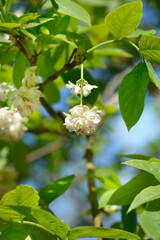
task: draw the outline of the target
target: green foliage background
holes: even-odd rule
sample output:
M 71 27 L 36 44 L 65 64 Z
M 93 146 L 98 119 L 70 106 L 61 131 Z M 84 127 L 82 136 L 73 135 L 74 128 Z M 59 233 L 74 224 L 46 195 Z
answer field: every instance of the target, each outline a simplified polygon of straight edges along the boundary
M 115 165 L 93 168 L 94 157 L 107 143 L 107 139 L 103 139 L 103 133 L 112 131 L 109 124 L 118 114 L 117 96 L 119 95 L 120 112 L 129 131 L 137 123 L 143 112 L 147 90 L 153 97 L 157 98 L 157 94 L 160 88 L 160 83 L 154 69 L 160 64 L 160 38 L 155 35 L 156 31 L 149 26 L 144 24 L 139 25 L 142 17 L 142 1 L 126 1 L 88 0 L 87 2 L 82 0 L 73 1 L 69 0 L 22 1 L 1 0 L 0 5 L 0 82 L 6 82 L 19 89 L 26 69 L 37 64 L 37 74 L 41 79 L 40 89 L 46 96 L 45 102 L 42 100 L 43 109 L 39 112 L 35 112 L 30 116 L 27 125 L 28 131 L 24 138 L 18 142 L 7 143 L 0 140 L 0 175 L 2 179 L 0 191 L 0 239 L 5 240 L 68 239 L 89 238 L 126 239 L 153 239 L 158 240 L 160 235 L 159 225 L 160 221 L 160 210 L 159 206 L 160 192 L 160 176 L 159 143 L 154 143 L 153 156 L 139 155 L 138 154 L 121 156 L 132 159 L 123 163 L 141 170 L 134 178 L 124 185 L 121 184 L 116 171 L 121 169 L 118 157 Z M 62 111 L 56 111 L 53 104 L 66 100 L 62 98 L 62 92 L 66 83 L 70 80 L 74 83 L 80 78 L 80 62 L 84 62 L 85 72 L 85 78 L 89 83 L 98 85 L 99 89 L 94 89 L 91 95 L 84 99 L 85 104 L 91 107 L 95 105 L 105 112 L 103 122 L 94 136 L 84 138 L 68 133 L 63 124 L 64 119 Z M 81 191 L 84 181 L 88 182 L 88 192 L 82 191 L 84 201 L 89 203 L 88 211 L 84 214 L 91 216 L 92 222 L 87 220 L 79 213 L 81 221 L 71 229 L 51 211 L 50 204 L 66 191 L 72 193 L 77 190 Z M 47 168 L 47 174 L 37 176 L 39 193 L 29 186 L 18 184 L 33 173 L 34 166 L 38 166 L 43 157 L 46 164 L 42 171 Z M 67 165 L 74 157 L 79 168 L 77 158 L 84 162 L 84 167 L 80 176 L 68 175 L 64 177 L 61 171 L 66 173 Z M 121 211 L 121 221 L 108 228 L 101 227 L 101 216 L 111 216 L 116 211 Z M 118 73 L 125 72 L 126 68 L 130 69 L 116 86 L 110 96 L 104 99 L 105 92 L 112 83 L 112 77 Z M 79 98 L 69 96 L 67 100 L 68 108 L 80 103 Z M 93 73 L 95 68 L 102 71 L 105 75 L 96 79 Z M 0 102 L 1 107 L 12 106 L 10 97 L 6 103 Z M 159 7 L 159 1 L 151 2 Z M 140 222 L 136 219 L 140 214 Z M 20 8 L 21 16 L 17 15 Z M 32 142 L 27 144 L 27 140 Z M 74 156 L 70 155 L 74 152 Z

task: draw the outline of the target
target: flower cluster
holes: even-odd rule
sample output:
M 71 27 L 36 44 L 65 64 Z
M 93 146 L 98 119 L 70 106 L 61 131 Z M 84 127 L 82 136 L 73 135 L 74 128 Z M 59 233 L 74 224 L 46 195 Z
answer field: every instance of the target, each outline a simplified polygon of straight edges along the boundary
M 7 99 L 8 92 L 11 92 L 11 96 L 13 104 L 14 110 L 15 111 L 8 110 L 8 108 L 6 107 L 0 109 L 0 139 L 7 141 L 15 141 L 19 140 L 22 136 L 23 132 L 27 129 L 26 128 L 23 124 L 27 121 L 26 120 L 25 116 L 29 116 L 33 111 L 37 111 L 39 110 L 40 102 L 40 98 L 45 96 L 43 96 L 43 95 L 36 85 L 39 81 L 38 77 L 36 75 L 36 71 L 37 67 L 36 66 L 32 66 L 25 71 L 25 75 L 23 80 L 22 81 L 22 86 L 18 89 L 16 89 L 10 86 L 5 83 L 1 83 L 0 86 L 0 100 L 2 101 L 6 101 Z
M 39 83 L 40 83 L 39 79 L 36 75 L 37 66 L 33 66 L 29 68 L 25 71 L 25 75 L 23 81 L 22 79 L 22 84 L 23 86 L 32 87 Z
M 78 105 L 69 110 L 70 114 L 65 113 L 65 117 L 66 115 L 64 126 L 65 124 L 70 133 L 74 131 L 77 135 L 81 134 L 82 135 L 90 135 L 96 132 L 96 126 L 100 123 L 103 112 L 101 111 L 95 106 L 91 109 L 89 109 L 89 107 L 85 105 L 84 106 Z
M 0 84 L 0 100 L 2 101 L 6 101 L 7 99 L 8 92 L 13 88 L 10 86 L 5 82 L 4 82 Z
M 17 141 L 21 138 L 23 134 L 26 129 L 26 128 L 23 124 L 27 121 L 26 118 L 22 118 L 20 114 L 18 112 L 14 112 L 10 110 L 8 110 L 8 107 L 5 107 L 0 109 L 0 139 L 10 142 L 8 141 Z
M 70 89 L 72 94 L 75 95 L 76 95 L 80 94 L 81 90 L 81 79 L 77 81 L 76 84 L 73 84 L 73 83 L 69 81 L 67 85 L 66 83 L 66 88 Z M 85 96 L 85 97 L 89 95 L 90 94 L 92 89 L 97 88 L 97 86 L 88 84 L 88 82 L 86 80 L 82 79 L 83 83 L 83 96 Z
M 65 117 L 66 116 L 64 125 L 65 125 L 69 132 L 74 132 L 78 135 L 80 134 L 84 136 L 85 135 L 90 135 L 95 133 L 98 125 L 101 121 L 101 120 L 103 113 L 102 111 L 98 110 L 99 109 L 95 106 L 91 109 L 87 106 L 83 104 L 83 96 L 88 96 L 93 88 L 97 88 L 97 86 L 88 84 L 88 83 L 83 77 L 83 64 L 81 64 L 81 79 L 76 82 L 76 84 L 73 84 L 73 83 L 69 81 L 66 85 L 66 87 L 70 89 L 73 95 L 77 95 L 80 94 L 81 98 L 81 105 L 78 105 L 69 110 L 69 113 L 64 113 Z
M 41 91 L 37 89 L 39 88 L 38 87 L 34 87 L 30 88 L 23 86 L 18 89 L 14 90 L 12 93 L 12 97 L 13 105 L 23 117 L 31 115 L 33 112 L 34 111 L 38 111 L 41 103 L 40 102 L 40 98 L 44 96 L 43 95 Z
M 25 71 L 25 76 L 23 80 L 22 81 L 22 86 L 18 89 L 14 89 L 16 90 L 12 91 L 12 97 L 13 105 L 23 117 L 31 115 L 33 112 L 34 111 L 38 111 L 41 104 L 40 102 L 40 98 L 44 96 L 38 88 L 39 87 L 35 87 L 36 84 L 39 83 L 39 80 L 37 76 L 36 75 L 36 71 L 37 67 L 36 66 L 32 66 Z

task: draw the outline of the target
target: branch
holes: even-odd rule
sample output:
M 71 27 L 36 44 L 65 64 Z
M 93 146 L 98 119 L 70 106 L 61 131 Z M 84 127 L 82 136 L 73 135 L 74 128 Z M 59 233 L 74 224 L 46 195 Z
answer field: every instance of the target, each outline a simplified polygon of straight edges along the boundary
M 82 61 L 84 61 L 86 57 L 84 56 L 81 62 L 81 59 L 80 58 L 76 58 L 71 62 L 72 59 L 77 50 L 78 49 L 74 49 L 70 57 L 65 65 L 57 72 L 51 76 L 47 78 L 47 80 L 41 84 L 40 85 L 40 90 L 43 90 L 45 86 L 51 82 L 56 79 L 66 71 L 70 70 L 76 66 L 77 65 L 81 64 Z
M 89 190 L 89 194 L 91 205 L 92 214 L 93 220 L 93 225 L 97 227 L 103 226 L 102 225 L 101 217 L 98 210 L 98 206 L 97 195 L 96 188 L 93 176 L 94 172 L 93 155 L 92 149 L 92 145 L 94 140 L 94 136 L 90 136 L 88 140 L 88 143 L 86 149 L 86 160 L 87 158 L 86 168 L 88 173 L 87 176 Z
M 27 44 L 25 37 L 21 35 L 15 35 L 14 37 L 16 40 L 16 44 L 20 51 L 23 52 L 26 57 L 29 61 L 31 65 L 32 66 L 36 65 L 37 61 L 37 55 L 32 55 L 32 54 Z

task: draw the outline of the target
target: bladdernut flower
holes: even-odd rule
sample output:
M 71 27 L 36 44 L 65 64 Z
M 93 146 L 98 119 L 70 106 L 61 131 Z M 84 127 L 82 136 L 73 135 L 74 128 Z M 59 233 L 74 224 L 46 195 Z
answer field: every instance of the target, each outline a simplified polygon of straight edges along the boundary
M 12 99 L 14 108 L 18 109 L 17 110 L 23 117 L 31 115 L 33 112 L 34 111 L 39 111 L 39 108 L 41 104 L 40 102 L 40 98 L 44 96 L 40 90 L 38 90 L 38 87 L 36 87 L 28 88 L 24 86 L 20 87 L 20 88 L 13 91 L 12 92 Z
M 68 85 L 67 83 L 65 87 L 71 90 L 72 95 L 76 95 L 80 94 L 80 92 L 81 88 L 77 85 L 73 84 L 72 82 L 68 81 Z
M 40 83 L 39 79 L 36 75 L 37 66 L 33 66 L 29 68 L 25 71 L 25 76 L 23 80 L 22 79 L 22 84 L 23 86 L 32 87 L 39 83 Z
M 83 96 L 85 96 L 85 97 L 89 95 L 90 94 L 92 89 L 97 88 L 99 88 L 97 86 L 93 85 L 91 85 L 87 83 L 84 87 L 83 85 Z
M 5 107 L 0 109 L 0 139 L 1 139 L 8 142 L 13 141 L 18 141 L 22 136 L 25 130 L 27 130 L 27 129 L 24 125 L 25 122 L 27 122 L 27 119 L 22 117 L 21 116 L 18 112 L 14 112 L 10 110 L 8 110 L 8 107 Z
M 66 116 L 64 125 L 65 125 L 69 132 L 74 132 L 78 135 L 80 134 L 84 136 L 85 135 L 89 135 L 94 134 L 96 130 L 97 124 L 99 124 L 101 120 L 101 116 L 103 115 L 103 112 L 101 111 L 95 106 L 91 109 L 89 109 L 89 107 L 85 105 L 84 106 L 80 105 L 78 105 L 74 107 L 69 111 L 71 114 L 64 113 L 65 115 Z
M 6 101 L 7 99 L 7 95 L 10 90 L 11 90 L 12 86 L 10 86 L 5 82 L 4 82 L 0 84 L 0 100 L 2 101 Z
M 66 88 L 69 88 L 71 91 L 72 95 L 76 95 L 80 94 L 81 90 L 81 81 L 83 81 L 83 96 L 85 96 L 85 97 L 89 95 L 90 94 L 92 89 L 94 88 L 98 88 L 97 86 L 88 84 L 88 82 L 86 80 L 82 79 L 78 80 L 75 85 L 74 83 L 73 85 L 73 83 L 69 81 L 68 83 L 70 84 L 66 84 Z

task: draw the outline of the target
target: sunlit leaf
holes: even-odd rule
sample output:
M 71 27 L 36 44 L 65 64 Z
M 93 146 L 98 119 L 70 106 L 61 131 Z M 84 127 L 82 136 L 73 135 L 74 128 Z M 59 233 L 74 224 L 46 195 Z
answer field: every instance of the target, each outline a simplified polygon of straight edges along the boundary
M 16 205 L 23 206 L 32 207 L 36 207 L 38 206 L 39 198 L 38 194 L 31 186 L 25 185 L 19 185 L 13 190 L 9 192 L 3 196 L 0 202 L 1 205 L 11 205 L 18 206 Z
M 160 223 L 160 210 L 159 208 L 160 204 L 160 200 L 156 200 L 151 202 L 150 202 L 147 208 L 143 213 L 141 216 L 140 221 L 142 227 L 145 233 L 151 238 L 155 240 L 159 240 L 160 232 L 160 227 L 159 229 Z
M 70 235 L 69 236 L 69 240 L 71 240 L 81 238 L 110 238 L 127 239 L 140 239 L 140 237 L 136 235 L 122 230 L 109 228 L 105 228 L 101 227 L 102 228 L 94 227 L 79 227 L 71 229 Z
M 95 54 L 99 56 L 105 56 L 103 57 L 110 56 L 117 56 L 122 57 L 133 58 L 133 55 L 122 49 L 118 48 L 111 48 L 105 47 L 107 48 L 103 48 L 97 49 L 95 50 L 94 53 Z
M 146 64 L 149 74 L 150 79 L 157 88 L 160 89 L 160 81 L 156 73 L 155 72 L 155 71 L 150 62 L 145 58 L 144 60 Z
M 62 221 L 57 218 L 52 214 L 48 213 L 48 212 L 38 208 L 33 208 L 17 206 L 10 206 L 11 209 L 15 209 L 13 210 L 16 211 L 20 214 L 24 215 L 25 216 L 30 220 L 41 225 L 53 233 L 60 238 L 60 239 L 65 240 L 69 231 L 69 227 Z
M 152 162 L 141 160 L 132 160 L 128 161 L 122 163 L 124 164 L 135 167 L 136 168 L 146 171 L 154 175 L 157 180 L 160 181 L 160 173 L 159 175 L 160 169 L 160 162 Z
M 142 35 L 140 39 L 139 44 L 140 52 L 151 62 L 159 65 L 160 63 L 160 38 L 155 36 L 149 35 Z
M 106 26 L 116 39 L 121 39 L 128 36 L 129 35 L 134 32 L 139 25 L 142 17 L 142 5 L 141 1 L 135 1 L 137 2 L 128 3 L 124 4 L 108 14 L 105 19 L 106 25 Z
M 38 206 L 39 198 L 38 193 L 30 186 L 24 185 L 20 185 L 13 190 L 9 192 L 3 196 L 0 202 L 0 218 L 1 218 L 7 221 L 11 220 L 11 219 L 16 221 L 21 219 L 21 217 L 18 213 L 11 209 L 9 209 L 5 206 L 9 205 L 18 206 L 36 207 Z
M 152 200 L 159 199 L 160 197 L 160 185 L 156 185 L 158 186 L 151 186 L 147 188 L 146 188 L 139 193 L 135 198 L 131 204 L 128 210 L 128 212 L 129 212 L 138 207 L 147 202 L 154 201 Z
M 99 208 L 104 208 L 107 204 L 109 201 L 109 200 L 115 191 L 115 189 L 110 189 L 112 190 L 109 190 L 102 195 L 100 199 Z
M 135 32 L 134 32 L 128 36 L 126 37 L 128 38 L 132 38 L 139 37 L 141 35 L 145 34 L 149 34 L 154 35 L 156 32 L 157 31 L 153 29 L 149 30 L 145 30 L 138 28 L 137 28 Z
M 91 20 L 89 15 L 85 9 L 84 9 L 79 5 L 73 1 L 69 0 L 52 0 L 53 7 L 57 9 L 57 11 L 61 12 L 62 13 L 70 16 L 82 21 L 83 22 L 90 26 L 91 24 Z

